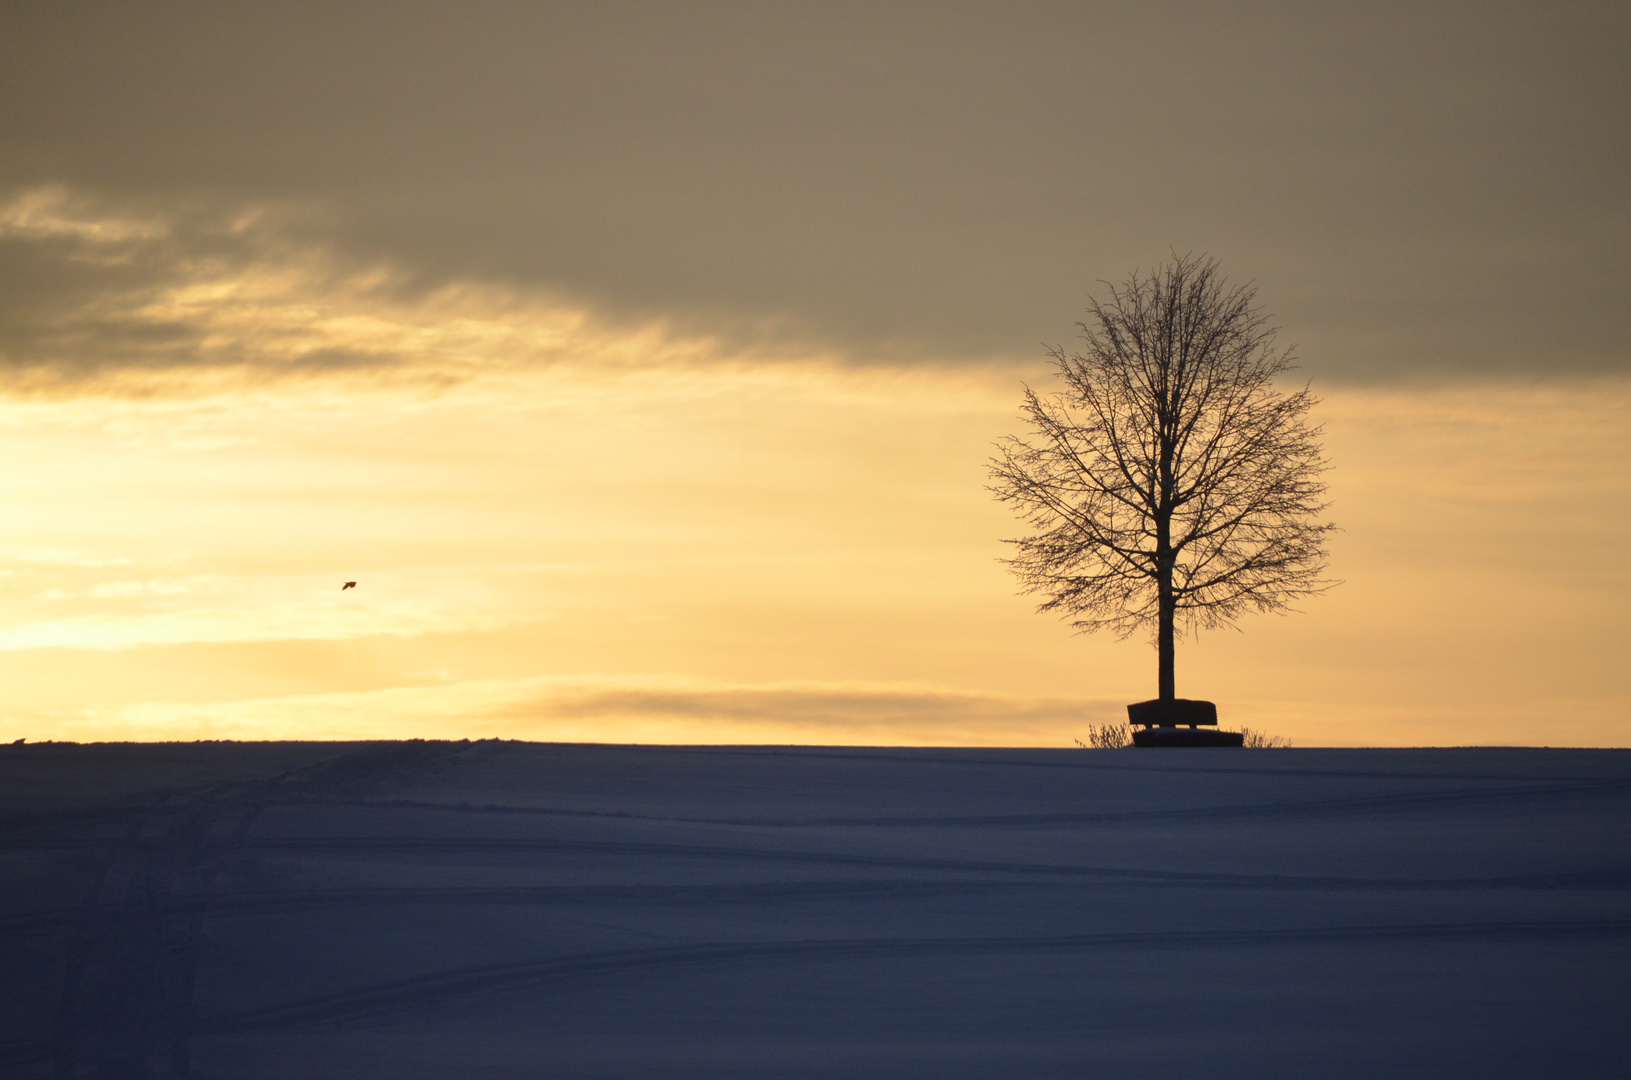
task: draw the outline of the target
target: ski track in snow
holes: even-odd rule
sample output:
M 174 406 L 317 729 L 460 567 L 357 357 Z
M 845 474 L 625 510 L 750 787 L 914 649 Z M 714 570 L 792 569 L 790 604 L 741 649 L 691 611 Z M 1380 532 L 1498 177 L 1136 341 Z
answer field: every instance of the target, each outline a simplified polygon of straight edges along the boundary
M 938 816 L 816 817 L 704 817 L 503 805 L 469 805 L 410 800 L 371 801 L 326 799 L 323 805 L 427 810 L 459 814 L 504 814 L 787 829 L 834 827 L 869 828 L 1010 828 L 1176 822 L 1288 817 L 1302 818 L 1437 808 L 1454 805 L 1515 804 L 1589 794 L 1631 794 L 1631 780 L 1582 780 L 1501 788 L 1462 788 L 1333 799 L 1221 805 L 1168 810 L 1080 813 Z M 130 812 L 97 811 L 0 820 L 0 827 L 13 831 L 11 836 L 0 837 L 0 849 L 51 848 L 129 842 L 132 837 L 58 837 L 18 835 L 23 832 L 85 822 L 124 822 Z M 379 841 L 362 838 L 323 839 L 262 837 L 251 842 L 264 846 L 360 845 Z M 446 842 L 467 845 L 492 842 L 476 837 L 467 839 L 451 838 Z
M 515 963 L 475 966 L 433 973 L 204 1021 L 199 1028 L 214 1033 L 231 1033 L 339 1023 L 427 1006 L 463 997 L 526 989 L 568 980 L 682 966 L 813 956 L 899 957 L 928 954 L 1078 950 L 1150 949 L 1171 950 L 1280 946 L 1340 942 L 1477 940 L 1499 941 L 1631 937 L 1631 918 L 1610 920 L 1346 926 L 1286 930 L 1172 931 L 1022 937 L 911 939 L 854 939 L 708 943 L 683 947 L 634 950 Z
M 1005 893 L 1074 887 L 1068 882 L 1005 882 L 982 878 L 933 881 L 913 878 L 722 885 L 558 886 L 331 889 L 245 894 L 219 893 L 172 897 L 159 905 L 167 913 L 223 916 L 411 906 L 674 906 L 795 903 L 814 900 Z M 1359 892 L 1444 892 L 1498 890 L 1631 891 L 1631 870 L 1523 875 L 1479 878 L 1362 878 L 1354 877 L 1180 873 L 1099 868 L 1044 871 L 1074 878 L 1092 878 L 1098 887 L 1193 887 L 1259 890 Z M 0 919 L 0 937 L 52 933 L 74 924 L 79 913 L 49 911 Z M 103 918 L 117 917 L 117 907 L 102 910 Z

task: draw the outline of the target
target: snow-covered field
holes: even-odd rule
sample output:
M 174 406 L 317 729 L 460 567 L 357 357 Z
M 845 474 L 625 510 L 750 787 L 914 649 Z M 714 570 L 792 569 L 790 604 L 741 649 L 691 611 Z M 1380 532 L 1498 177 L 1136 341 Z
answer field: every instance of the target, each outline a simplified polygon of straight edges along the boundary
M 987 750 L 549 745 L 494 742 L 0 746 L 0 1076 L 417 1078 L 486 1077 L 1626 1077 L 1631 1065 L 1631 752 L 1531 750 Z

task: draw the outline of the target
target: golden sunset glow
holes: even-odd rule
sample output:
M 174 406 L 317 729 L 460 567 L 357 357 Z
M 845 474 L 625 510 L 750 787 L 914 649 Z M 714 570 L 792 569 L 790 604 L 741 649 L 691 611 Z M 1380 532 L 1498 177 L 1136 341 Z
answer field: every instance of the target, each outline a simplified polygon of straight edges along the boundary
M 68 388 L 25 376 L 0 409 L 6 531 L 0 657 L 9 693 L 8 737 L 71 739 L 502 737 L 574 741 L 1062 745 L 1151 691 L 1154 664 L 1146 641 L 1076 636 L 1018 595 L 1000 559 L 1017 526 L 983 488 L 993 441 L 1014 429 L 1022 379 L 1045 385 L 1043 365 L 857 364 L 838 355 L 768 356 L 655 324 L 613 324 L 557 301 L 469 284 L 415 299 L 392 295 L 389 268 L 339 269 L 321 250 L 258 250 L 235 264 L 178 264 L 163 288 L 109 304 L 105 317 L 166 328 L 225 362 L 88 374 Z M 1615 665 L 1631 587 L 1611 551 L 1631 520 L 1631 382 L 1602 377 L 1540 386 L 1515 380 L 1324 391 L 1338 587 L 1294 616 L 1258 618 L 1180 645 L 1179 689 L 1204 687 L 1230 722 L 1281 731 L 1302 745 L 1545 741 L 1557 746 L 1625 742 L 1625 687 Z M 2 216 L 12 235 L 73 236 L 99 258 L 135 258 L 170 234 L 165 224 L 74 215 L 64 192 L 29 192 Z M 320 357 L 393 357 L 386 373 L 359 362 L 317 363 Z

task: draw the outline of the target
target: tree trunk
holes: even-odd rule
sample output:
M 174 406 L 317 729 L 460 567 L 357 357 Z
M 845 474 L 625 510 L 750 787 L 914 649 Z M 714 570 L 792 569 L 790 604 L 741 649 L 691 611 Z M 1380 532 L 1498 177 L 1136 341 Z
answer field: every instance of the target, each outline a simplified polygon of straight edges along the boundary
M 1171 561 L 1167 559 L 1163 567 L 1159 583 L 1158 642 L 1158 665 L 1159 699 L 1164 702 L 1175 700 L 1174 647 L 1174 636 L 1175 606 L 1171 588 L 1172 570 Z
M 1173 575 L 1175 558 L 1171 551 L 1170 528 L 1170 515 L 1162 515 L 1157 520 L 1157 559 L 1158 629 L 1157 633 L 1159 700 L 1169 702 L 1175 699 L 1174 646 L 1175 600 L 1173 589 Z
M 1176 437 L 1175 418 L 1179 412 L 1176 400 L 1165 400 L 1161 423 L 1157 505 L 1155 511 L 1158 601 L 1158 629 L 1157 633 L 1159 700 L 1167 703 L 1175 700 L 1174 652 L 1174 627 L 1176 603 L 1173 586 L 1176 557 L 1172 543 L 1172 528 L 1176 483 L 1174 468 Z M 1162 392 L 1164 400 L 1170 391 L 1165 387 Z

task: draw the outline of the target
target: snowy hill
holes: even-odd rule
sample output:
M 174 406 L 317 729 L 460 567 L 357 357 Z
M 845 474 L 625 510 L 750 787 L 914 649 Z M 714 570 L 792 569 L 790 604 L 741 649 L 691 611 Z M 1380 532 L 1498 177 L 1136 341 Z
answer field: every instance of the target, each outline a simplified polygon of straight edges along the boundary
M 1527 750 L 986 750 L 551 745 L 491 743 L 60 745 L 0 747 L 0 1056 L 4 1076 L 211 1077 L 682 1077 L 1631 1076 L 1631 1045 L 1622 1026 L 1631 988 L 1631 752 Z

